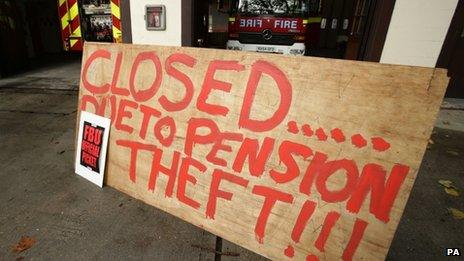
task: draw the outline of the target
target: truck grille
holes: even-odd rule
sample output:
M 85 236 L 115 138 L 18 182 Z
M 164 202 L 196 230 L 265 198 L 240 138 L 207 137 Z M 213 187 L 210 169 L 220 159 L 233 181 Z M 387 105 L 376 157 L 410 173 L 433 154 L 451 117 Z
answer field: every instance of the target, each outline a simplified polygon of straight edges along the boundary
M 293 37 L 295 35 L 287 34 L 272 34 L 272 38 L 268 40 L 264 39 L 264 38 L 262 33 L 239 33 L 239 42 L 243 44 L 258 44 L 279 45 L 293 45 L 295 41 Z

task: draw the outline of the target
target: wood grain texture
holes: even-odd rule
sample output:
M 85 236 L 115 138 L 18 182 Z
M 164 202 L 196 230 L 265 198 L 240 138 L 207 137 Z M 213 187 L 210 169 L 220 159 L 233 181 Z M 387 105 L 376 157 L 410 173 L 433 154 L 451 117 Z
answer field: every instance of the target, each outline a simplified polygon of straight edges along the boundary
M 322 260 L 349 259 L 381 260 L 385 258 L 417 174 L 448 81 L 446 70 L 305 57 L 293 57 L 243 52 L 189 48 L 115 44 L 87 44 L 84 49 L 83 68 L 96 50 L 105 50 L 110 55 L 106 58 L 99 58 L 91 62 L 80 83 L 79 108 L 112 118 L 106 177 L 106 184 L 195 225 L 274 260 L 305 260 L 308 256 Z M 206 169 L 203 173 L 190 165 L 189 172 L 197 182 L 186 181 L 185 195 L 199 203 L 197 210 L 179 200 L 180 167 L 187 157 L 185 150 L 187 128 L 192 118 L 211 119 L 221 131 L 242 134 L 242 138 L 257 139 L 261 146 L 265 137 L 274 139 L 274 146 L 266 162 L 263 174 L 259 177 L 250 174 L 249 161 L 245 160 L 242 171 L 235 171 L 232 167 L 243 141 L 225 140 L 224 144 L 231 146 L 231 151 L 220 150 L 216 156 L 225 160 L 227 166 L 218 166 L 207 159 L 213 147 L 211 143 L 194 145 L 191 157 L 201 163 Z M 249 77 L 257 61 L 261 61 L 283 72 L 291 85 L 291 106 L 283 119 L 276 127 L 264 132 L 253 131 L 246 127 L 239 128 L 239 120 Z M 409 167 L 406 177 L 398 186 L 399 192 L 393 199 L 391 209 L 377 203 L 388 210 L 388 220 L 380 218 L 381 214 L 373 208 L 369 191 L 358 212 L 346 207 L 355 193 L 359 192 L 364 166 L 376 164 L 385 170 L 387 181 L 394 166 Z M 160 58 L 162 84 L 152 98 L 142 102 L 136 101 L 129 89 L 133 61 L 142 52 L 150 52 Z M 180 153 L 172 197 L 164 195 L 169 176 L 160 173 L 153 192 L 148 187 L 155 151 L 140 150 L 136 156 L 136 182 L 130 180 L 131 148 L 119 145 L 121 141 L 133 141 L 153 146 L 162 151 L 161 164 L 170 168 L 176 151 Z M 199 110 L 197 101 L 204 82 L 205 74 L 211 61 L 235 61 L 244 68 L 240 71 L 217 70 L 213 78 L 231 84 L 230 92 L 212 90 L 206 103 L 224 106 L 229 110 L 226 116 L 215 115 Z M 192 67 L 177 62 L 171 65 L 191 79 L 194 87 L 193 98 L 185 109 L 177 112 L 167 111 L 160 105 L 159 98 L 164 95 L 170 100 L 179 102 L 184 96 L 185 88 L 182 82 L 166 72 L 166 58 L 175 53 L 186 54 L 197 61 Z M 254 119 L 266 119 L 272 116 L 282 97 L 272 76 L 263 74 L 259 82 L 249 116 Z M 326 155 L 328 161 L 345 160 L 358 167 L 352 176 L 342 169 L 322 170 L 317 175 L 309 193 L 303 193 L 299 187 L 317 153 Z M 220 182 L 219 189 L 232 193 L 231 201 L 218 197 L 214 219 L 206 217 L 208 202 L 212 200 L 210 191 L 213 170 L 220 170 L 247 181 L 246 187 L 226 180 Z M 291 195 L 292 203 L 276 201 L 265 224 L 264 235 L 261 243 L 256 232 L 256 225 L 263 207 L 264 197 L 257 192 L 259 185 Z M 158 120 L 167 116 L 171 117 L 177 127 L 171 146 L 163 146 L 154 134 Z M 134 76 L 136 90 L 148 89 L 157 75 L 152 62 L 143 61 Z M 123 56 L 116 87 L 126 89 L 129 96 L 119 95 L 102 87 L 102 93 L 91 92 L 83 80 L 96 86 L 111 85 L 118 52 Z M 295 223 L 305 202 L 315 205 L 314 213 L 304 212 L 310 219 L 300 228 L 301 239 L 291 238 Z M 367 226 L 352 254 L 346 253 L 356 220 L 364 222 Z M 142 105 L 158 110 L 161 116 L 149 118 L 145 139 L 139 135 L 143 120 Z M 324 221 L 329 213 L 334 217 L 339 215 L 326 237 L 326 242 L 321 245 L 320 235 L 324 228 Z M 135 103 L 126 109 L 133 115 L 121 118 L 120 102 L 122 98 Z M 372 138 L 378 137 L 390 145 L 386 150 L 374 148 Z M 297 170 L 287 171 L 292 163 L 279 154 L 279 149 L 296 162 Z M 270 175 L 270 171 L 286 173 L 276 177 L 288 178 L 287 182 L 279 183 Z M 292 154 L 281 145 L 286 141 L 299 145 Z M 327 200 L 327 194 L 344 194 L 339 201 Z M 118 123 L 118 120 L 134 129 L 131 134 Z M 365 139 L 356 146 L 351 141 L 356 137 Z M 305 158 L 300 155 L 308 147 L 312 153 Z M 329 176 L 325 182 L 319 180 L 323 172 Z M 101 107 L 83 100 L 95 99 Z M 198 133 L 205 135 L 210 131 L 203 127 Z M 347 177 L 353 177 L 352 186 L 348 185 Z M 166 136 L 170 132 L 165 128 L 160 132 Z M 383 194 L 376 189 L 375 194 Z M 322 132 L 327 136 L 325 141 Z

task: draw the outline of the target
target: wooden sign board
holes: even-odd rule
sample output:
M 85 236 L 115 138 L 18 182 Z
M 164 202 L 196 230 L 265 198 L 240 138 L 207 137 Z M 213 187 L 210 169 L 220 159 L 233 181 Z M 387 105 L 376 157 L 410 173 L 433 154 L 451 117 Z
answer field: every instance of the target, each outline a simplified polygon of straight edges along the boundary
M 114 44 L 85 44 L 78 109 L 110 117 L 112 121 L 108 155 L 106 184 L 246 248 L 272 259 L 285 260 L 315 260 L 352 259 L 381 260 L 385 258 L 415 179 L 448 81 L 445 70 L 304 57 L 297 57 L 218 50 Z

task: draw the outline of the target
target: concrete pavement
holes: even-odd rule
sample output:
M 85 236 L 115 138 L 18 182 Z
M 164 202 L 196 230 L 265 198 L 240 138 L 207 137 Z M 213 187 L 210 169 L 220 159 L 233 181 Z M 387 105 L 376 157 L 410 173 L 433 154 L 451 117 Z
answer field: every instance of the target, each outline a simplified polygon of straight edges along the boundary
M 80 64 L 79 60 L 70 60 L 65 63 L 40 69 L 14 77 L 0 80 L 0 208 L 0 260 L 14 260 L 21 257 L 37 260 L 108 260 L 215 260 L 215 248 L 222 252 L 230 252 L 228 256 L 222 256 L 222 260 L 265 260 L 258 255 L 224 240 L 219 248 L 215 236 L 153 207 L 144 204 L 108 187 L 102 189 L 73 174 L 74 136 L 76 113 L 78 76 Z M 432 137 L 433 142 L 427 151 L 416 182 L 388 256 L 387 260 L 435 260 L 444 259 L 444 247 L 460 247 L 464 251 L 464 220 L 456 220 L 447 209 L 451 207 L 464 211 L 463 195 L 456 197 L 448 195 L 437 181 L 441 179 L 450 180 L 464 194 L 464 126 L 464 111 L 454 108 L 442 110 Z M 24 234 L 33 237 L 38 241 L 32 248 L 18 254 L 12 252 L 11 248 Z

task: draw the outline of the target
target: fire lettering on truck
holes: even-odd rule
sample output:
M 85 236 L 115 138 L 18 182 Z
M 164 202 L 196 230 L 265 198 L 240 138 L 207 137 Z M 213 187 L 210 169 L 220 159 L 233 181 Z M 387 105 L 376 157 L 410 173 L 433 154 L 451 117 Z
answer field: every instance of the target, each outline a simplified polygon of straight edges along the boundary
M 240 27 L 254 27 L 261 28 L 262 26 L 262 20 L 260 19 L 240 19 Z
M 297 20 L 275 20 L 274 25 L 275 28 L 290 29 L 297 29 Z

